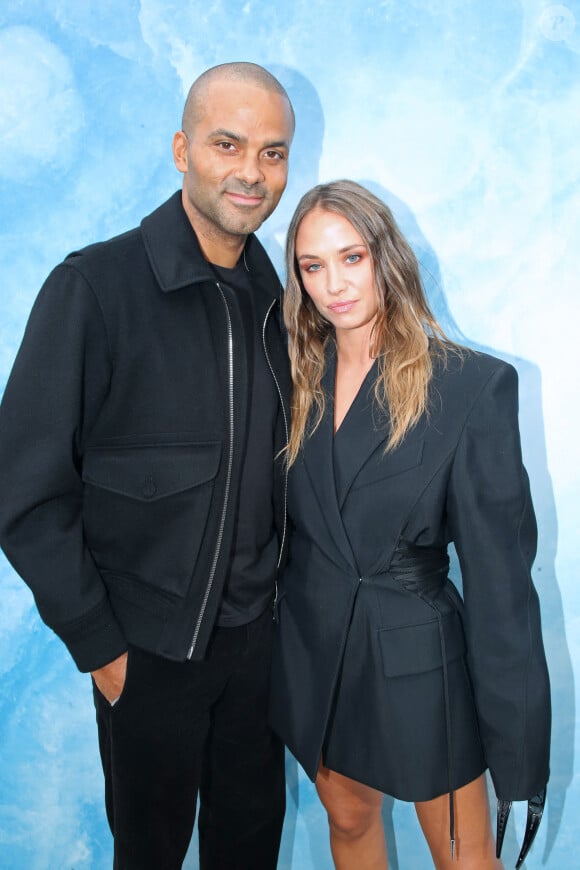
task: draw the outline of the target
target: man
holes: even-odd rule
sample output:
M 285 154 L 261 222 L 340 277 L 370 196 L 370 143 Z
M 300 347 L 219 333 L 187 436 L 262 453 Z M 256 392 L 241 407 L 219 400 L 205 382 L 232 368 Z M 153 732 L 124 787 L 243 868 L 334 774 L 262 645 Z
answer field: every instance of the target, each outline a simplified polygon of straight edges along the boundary
M 283 750 L 267 726 L 271 617 L 276 575 L 285 549 L 285 474 L 278 453 L 287 440 L 287 361 L 279 323 L 279 281 L 254 232 L 275 208 L 285 188 L 294 117 L 287 94 L 278 81 L 259 65 L 234 62 L 209 69 L 192 85 L 172 148 L 176 167 L 183 175 L 183 189 L 126 234 L 71 255 L 50 274 L 35 304 L 0 410 L 0 540 L 9 560 L 33 590 L 42 619 L 64 640 L 80 670 L 92 672 L 109 822 L 114 835 L 116 868 L 170 870 L 181 867 L 193 830 L 198 793 L 201 868 L 275 869 L 284 809 Z

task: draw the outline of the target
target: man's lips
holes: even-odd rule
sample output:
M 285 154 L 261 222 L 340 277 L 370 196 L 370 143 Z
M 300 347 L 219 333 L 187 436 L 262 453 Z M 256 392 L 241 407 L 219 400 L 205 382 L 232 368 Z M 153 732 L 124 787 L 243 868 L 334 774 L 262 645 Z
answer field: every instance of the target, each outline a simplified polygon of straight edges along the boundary
M 261 204 L 264 200 L 264 196 L 259 194 L 246 194 L 234 191 L 225 191 L 226 195 L 231 202 L 238 205 L 249 207 L 253 207 Z
M 356 303 L 356 300 L 351 300 L 349 301 L 343 301 L 334 303 L 327 306 L 333 313 L 345 313 L 349 312 Z

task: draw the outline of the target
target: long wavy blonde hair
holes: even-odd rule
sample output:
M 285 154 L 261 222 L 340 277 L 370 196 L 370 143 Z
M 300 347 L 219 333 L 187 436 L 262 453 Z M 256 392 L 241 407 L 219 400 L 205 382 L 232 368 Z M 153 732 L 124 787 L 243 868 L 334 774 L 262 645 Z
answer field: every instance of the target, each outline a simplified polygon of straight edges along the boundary
M 326 400 L 321 384 L 325 362 L 325 349 L 334 336 L 334 328 L 318 311 L 303 287 L 295 251 L 296 236 L 301 222 L 306 215 L 315 209 L 338 214 L 346 218 L 360 235 L 370 254 L 378 303 L 378 312 L 372 332 L 370 353 L 379 363 L 374 395 L 380 409 L 389 411 L 390 429 L 386 450 L 394 449 L 428 409 L 428 392 L 433 370 L 433 357 L 438 354 L 445 359 L 450 348 L 461 355 L 461 347 L 448 340 L 430 309 L 423 290 L 417 260 L 410 246 L 401 233 L 389 208 L 367 189 L 350 180 L 340 180 L 315 186 L 301 198 L 290 224 L 286 244 L 287 281 L 284 302 L 284 317 L 289 336 L 289 350 L 293 384 L 291 433 L 287 451 L 287 463 L 292 466 L 305 439 L 315 431 L 324 415 Z

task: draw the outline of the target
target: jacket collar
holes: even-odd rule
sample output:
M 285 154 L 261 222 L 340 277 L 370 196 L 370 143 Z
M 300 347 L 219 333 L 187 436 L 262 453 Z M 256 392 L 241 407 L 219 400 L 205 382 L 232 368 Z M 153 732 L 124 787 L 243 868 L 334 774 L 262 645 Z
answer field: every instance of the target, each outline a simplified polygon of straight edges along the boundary
M 164 203 L 141 221 L 141 231 L 150 264 L 162 292 L 169 292 L 207 281 L 216 282 L 215 274 L 203 255 L 196 235 L 182 206 L 180 189 Z M 271 300 L 278 297 L 280 289 L 280 281 L 266 253 L 257 238 L 252 233 L 247 240 L 245 248 L 245 259 L 252 278 L 252 284 L 267 292 Z

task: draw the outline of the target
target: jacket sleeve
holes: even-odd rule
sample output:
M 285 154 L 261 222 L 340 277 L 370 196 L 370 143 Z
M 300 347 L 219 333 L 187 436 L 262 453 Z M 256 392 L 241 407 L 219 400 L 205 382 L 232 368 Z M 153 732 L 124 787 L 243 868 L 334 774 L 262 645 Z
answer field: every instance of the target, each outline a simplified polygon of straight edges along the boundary
M 473 685 L 484 751 L 498 798 L 506 800 L 526 800 L 534 796 L 548 781 L 551 716 L 549 682 L 542 640 L 538 597 L 531 578 L 531 567 L 536 551 L 537 532 L 527 475 L 522 464 L 518 422 L 517 374 L 514 367 L 501 363 L 485 384 L 472 408 L 461 437 L 452 468 L 448 498 L 448 521 L 461 566 L 465 607 L 465 622 L 469 667 Z
M 96 419 L 109 386 L 111 365 L 103 316 L 95 295 L 77 269 L 65 263 L 55 269 L 46 281 L 33 307 L 0 409 L 0 543 L 9 561 L 32 589 L 41 617 L 63 639 L 81 672 L 93 670 L 113 660 L 127 648 L 126 640 L 109 604 L 106 589 L 83 538 L 81 465 L 84 442 Z

